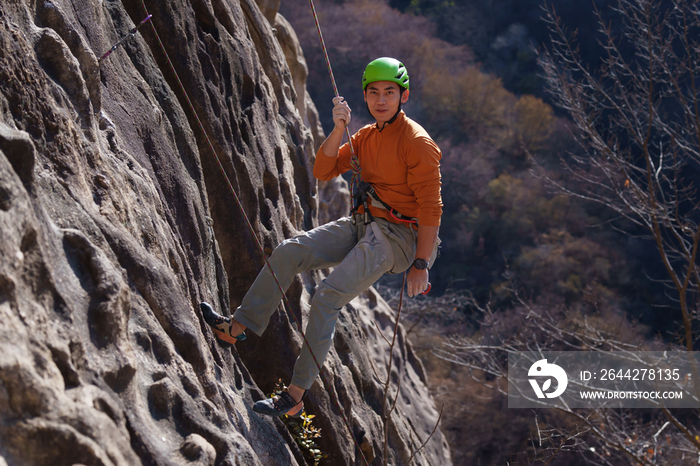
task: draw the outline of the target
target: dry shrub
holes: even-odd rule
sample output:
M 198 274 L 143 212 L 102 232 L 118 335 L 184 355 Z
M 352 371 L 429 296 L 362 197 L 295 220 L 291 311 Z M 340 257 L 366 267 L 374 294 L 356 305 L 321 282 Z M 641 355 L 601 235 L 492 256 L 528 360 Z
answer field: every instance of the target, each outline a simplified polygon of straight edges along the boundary
M 536 332 L 525 317 L 529 311 L 535 311 L 559 323 L 571 333 L 586 332 L 581 326 L 583 319 L 581 313 L 552 312 L 540 306 L 527 309 L 522 306 L 498 313 L 496 317 L 489 317 L 473 306 L 468 296 L 448 292 L 440 297 L 404 301 L 403 324 L 410 329 L 409 337 L 427 372 L 429 385 L 438 405 L 445 405 L 441 428 L 450 443 L 454 465 L 529 464 L 548 464 L 552 466 L 575 466 L 587 464 L 593 458 L 580 451 L 578 441 L 567 439 L 565 433 L 581 430 L 576 421 L 560 411 L 545 409 L 508 409 L 507 404 L 505 379 L 466 365 L 468 356 L 445 351 L 446 343 L 468 337 L 486 344 L 493 344 L 497 339 L 495 335 L 507 340 L 528 334 L 543 342 L 551 340 L 544 328 Z M 588 320 L 598 329 L 632 340 L 639 337 L 641 328 L 634 328 L 620 313 Z M 397 305 L 397 292 L 389 288 L 379 288 L 390 304 Z M 470 316 L 470 312 L 478 315 L 478 322 Z

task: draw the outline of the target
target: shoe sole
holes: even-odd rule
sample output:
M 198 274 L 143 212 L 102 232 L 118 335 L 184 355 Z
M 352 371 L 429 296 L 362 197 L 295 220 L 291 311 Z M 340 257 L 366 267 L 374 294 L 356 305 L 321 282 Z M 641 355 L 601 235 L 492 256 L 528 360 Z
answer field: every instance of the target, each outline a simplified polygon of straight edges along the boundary
M 235 344 L 238 340 L 234 337 L 233 337 L 226 333 L 213 327 L 211 327 L 215 335 L 218 339 L 230 344 L 235 345 Z
M 264 415 L 274 417 L 278 417 L 287 416 L 291 418 L 297 419 L 301 417 L 305 412 L 305 409 L 303 405 L 300 410 L 296 413 L 292 415 L 287 413 L 283 414 L 279 414 L 279 413 L 272 411 L 272 412 L 257 410 L 253 405 L 253 410 L 258 413 Z

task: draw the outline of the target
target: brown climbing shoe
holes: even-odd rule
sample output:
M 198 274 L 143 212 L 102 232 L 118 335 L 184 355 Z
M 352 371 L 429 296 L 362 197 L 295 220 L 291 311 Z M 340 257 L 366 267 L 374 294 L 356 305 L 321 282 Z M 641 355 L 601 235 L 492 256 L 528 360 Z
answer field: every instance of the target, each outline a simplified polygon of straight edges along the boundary
M 236 336 L 231 335 L 232 320 L 230 317 L 222 316 L 215 312 L 211 306 L 205 302 L 201 302 L 200 307 L 205 320 L 212 329 L 217 338 L 227 343 L 234 344 L 247 338 L 244 332 Z

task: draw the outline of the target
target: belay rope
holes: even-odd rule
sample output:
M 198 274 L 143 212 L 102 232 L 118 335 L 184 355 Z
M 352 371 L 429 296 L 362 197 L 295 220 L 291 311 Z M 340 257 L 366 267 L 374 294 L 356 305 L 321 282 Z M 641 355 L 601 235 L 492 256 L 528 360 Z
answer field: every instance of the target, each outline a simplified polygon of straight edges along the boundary
M 348 126 L 346 124 L 345 131 L 348 139 L 348 143 L 351 151 L 350 165 L 353 173 L 351 181 L 351 193 L 356 192 L 360 189 L 360 183 L 363 181 L 358 157 L 354 150 Z M 339 93 L 334 76 L 328 54 L 324 39 L 322 34 L 318 17 L 313 1 L 314 0 L 309 0 L 309 2 L 324 56 L 333 89 L 336 97 L 339 97 Z
M 316 366 L 325 388 L 336 408 L 340 413 L 344 423 L 362 457 L 365 465 L 369 466 L 369 462 L 356 438 L 340 403 L 323 373 L 320 365 L 307 340 L 300 321 L 294 313 L 285 292 L 279 282 L 275 273 L 268 260 L 263 246 L 258 238 L 238 196 L 224 168 L 219 156 L 192 103 L 158 34 L 153 21 L 150 21 L 151 28 L 167 61 L 172 72 L 175 77 L 191 111 L 194 116 L 221 171 L 226 181 L 240 211 L 257 245 L 262 253 L 266 266 L 271 273 L 282 295 L 283 302 L 288 314 L 291 315 Z M 309 0 L 312 7 L 318 30 L 320 35 L 320 30 L 312 0 Z M 151 18 L 144 1 L 140 0 L 146 15 Z M 326 59 L 330 70 L 330 64 L 326 53 Z M 357 162 L 358 175 L 359 177 L 359 162 Z M 346 126 L 346 131 L 349 138 L 349 131 Z
M 113 52 L 123 43 L 128 39 L 134 36 L 139 28 L 144 24 L 151 19 L 152 15 L 149 15 L 137 25 L 131 29 L 127 35 L 123 37 L 117 42 L 104 54 L 98 59 L 98 63 L 101 63 L 105 59 Z

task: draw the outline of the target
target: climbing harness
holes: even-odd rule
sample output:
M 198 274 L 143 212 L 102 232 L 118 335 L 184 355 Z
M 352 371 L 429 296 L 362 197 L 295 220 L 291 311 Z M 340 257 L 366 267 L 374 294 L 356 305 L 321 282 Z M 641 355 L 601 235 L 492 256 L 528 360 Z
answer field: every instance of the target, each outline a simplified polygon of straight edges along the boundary
M 175 68 L 162 42 L 152 21 L 151 28 L 163 54 L 167 61 L 172 72 L 175 77 L 192 113 L 195 117 L 198 125 L 208 144 L 210 151 L 214 154 L 216 161 L 240 211 L 264 259 L 265 265 L 269 270 L 281 293 L 285 309 L 295 323 L 302 338 L 318 370 L 325 388 L 335 407 L 340 413 L 344 423 L 353 440 L 356 447 L 362 457 L 365 465 L 369 466 L 369 462 L 356 438 L 343 409 L 332 387 L 324 375 L 321 367 L 307 340 L 300 321 L 294 313 L 285 292 L 280 284 L 276 275 L 270 264 L 262 244 L 258 238 L 241 202 L 226 172 L 219 156 L 193 105 Z M 318 31 L 320 36 L 320 28 L 312 0 L 309 0 L 315 18 Z M 354 167 L 353 172 L 357 171 L 359 177 L 361 177 L 359 163 L 355 155 L 356 170 Z M 145 0 L 140 0 L 144 11 L 148 15 L 147 19 L 151 17 L 145 4 Z M 324 52 L 330 71 L 330 65 L 324 44 Z M 337 94 L 337 90 L 334 79 L 333 84 Z M 346 126 L 346 132 L 350 138 L 349 131 Z
M 365 226 L 375 220 L 369 210 L 370 201 L 371 199 L 371 205 L 377 208 L 387 210 L 392 217 L 396 220 L 411 225 L 418 225 L 418 219 L 402 215 L 383 201 L 381 199 L 372 185 L 366 182 L 362 181 L 358 190 L 353 197 L 355 202 L 351 215 L 355 223 L 359 215 L 357 211 L 361 205 L 363 208 L 362 218 Z M 400 295 L 399 305 L 397 313 L 397 320 L 400 315 L 404 288 L 406 279 L 406 272 L 404 272 L 404 282 L 401 288 Z M 432 287 L 429 281 L 427 287 L 420 295 L 426 295 L 430 292 Z M 360 231 L 358 228 L 358 235 Z
M 127 35 L 122 38 L 109 49 L 111 50 L 108 51 L 97 60 L 101 64 L 102 60 L 104 60 L 125 41 L 130 38 L 134 36 L 139 28 L 153 17 L 149 13 L 148 16 L 132 29 L 131 29 Z
M 372 221 L 372 216 L 369 210 L 369 204 L 376 208 L 388 211 L 391 217 L 400 222 L 410 224 L 417 225 L 419 219 L 403 215 L 383 201 L 381 199 L 372 185 L 363 181 L 359 185 L 359 189 L 353 196 L 355 203 L 351 215 L 355 215 L 361 205 L 363 207 L 364 221 L 365 225 Z
M 363 206 L 363 224 L 367 225 L 373 221 L 373 217 L 369 211 L 368 198 L 369 197 L 367 189 L 372 186 L 362 180 L 359 184 L 358 189 L 353 193 L 354 205 L 350 213 L 350 215 L 354 223 L 356 224 L 359 207 Z M 360 233 L 358 229 L 358 234 Z

